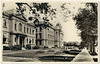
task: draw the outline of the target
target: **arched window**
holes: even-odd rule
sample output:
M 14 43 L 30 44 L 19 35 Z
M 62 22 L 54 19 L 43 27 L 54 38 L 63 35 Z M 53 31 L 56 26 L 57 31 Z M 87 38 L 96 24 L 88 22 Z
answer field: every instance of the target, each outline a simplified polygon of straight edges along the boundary
M 6 19 L 4 19 L 3 23 L 3 27 L 6 27 Z
M 22 25 L 23 24 L 19 23 L 19 31 L 22 31 Z

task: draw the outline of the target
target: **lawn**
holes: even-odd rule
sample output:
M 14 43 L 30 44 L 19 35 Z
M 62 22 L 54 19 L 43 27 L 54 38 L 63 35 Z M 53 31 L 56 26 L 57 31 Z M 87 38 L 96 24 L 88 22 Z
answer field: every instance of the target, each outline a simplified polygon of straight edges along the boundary
M 6 61 L 10 61 L 11 58 L 12 63 L 14 61 L 19 62 L 23 62 L 21 61 L 26 62 L 34 61 L 32 62 L 39 61 L 39 57 L 50 56 L 68 56 L 70 55 L 69 54 L 64 54 L 66 53 L 61 52 L 61 50 L 57 49 L 44 49 L 46 50 L 41 49 L 38 49 L 34 50 L 28 50 L 20 51 L 22 50 L 16 51 L 4 51 L 3 54 L 3 60 Z M 75 55 L 71 55 L 69 56 L 76 57 L 75 56 Z M 8 57 L 8 58 L 7 59 L 7 57 Z

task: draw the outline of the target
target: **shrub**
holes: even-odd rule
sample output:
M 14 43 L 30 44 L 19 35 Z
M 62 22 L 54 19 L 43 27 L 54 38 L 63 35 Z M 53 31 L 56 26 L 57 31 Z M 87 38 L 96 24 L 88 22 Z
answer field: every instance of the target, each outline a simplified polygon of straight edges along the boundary
M 21 50 L 21 45 L 15 45 L 10 47 L 12 51 L 13 50 Z
M 58 47 L 58 45 L 53 46 L 56 47 Z
M 92 55 L 99 55 L 95 52 L 89 52 L 91 56 Z
M 10 50 L 10 47 L 6 46 L 3 46 L 3 50 Z
M 31 44 L 27 44 L 26 47 L 26 49 L 31 49 Z
M 48 46 L 44 46 L 44 48 L 48 48 Z
M 39 46 L 35 46 L 35 47 L 32 48 L 34 49 L 39 49 Z

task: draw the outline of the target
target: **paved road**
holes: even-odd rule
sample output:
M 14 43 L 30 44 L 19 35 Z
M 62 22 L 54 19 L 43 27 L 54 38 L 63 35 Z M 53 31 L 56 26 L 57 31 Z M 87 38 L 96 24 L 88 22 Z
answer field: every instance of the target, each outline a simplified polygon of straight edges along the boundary
M 82 50 L 72 61 L 73 62 L 94 62 L 92 57 L 89 53 L 86 48 Z

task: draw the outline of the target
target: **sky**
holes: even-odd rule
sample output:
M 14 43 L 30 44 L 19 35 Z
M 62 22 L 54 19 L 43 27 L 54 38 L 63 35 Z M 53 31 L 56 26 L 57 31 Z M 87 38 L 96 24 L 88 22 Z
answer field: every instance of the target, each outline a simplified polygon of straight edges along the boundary
M 78 30 L 75 24 L 76 23 L 74 19 L 73 21 L 73 15 L 76 15 L 78 12 L 79 7 L 80 8 L 84 8 L 85 6 L 85 4 L 81 2 L 62 2 L 58 3 L 59 2 L 55 3 L 49 3 L 53 6 L 52 7 L 57 9 L 57 18 L 55 20 L 56 22 L 60 22 L 62 26 L 62 30 L 64 33 L 64 39 L 63 40 L 67 42 L 81 42 L 81 39 L 79 35 L 80 31 L 81 30 Z M 67 11 L 66 10 L 62 10 L 60 6 L 63 4 L 66 4 L 64 5 L 65 7 L 66 8 L 72 12 L 70 14 L 66 14 L 66 17 L 63 17 L 62 13 L 63 11 L 63 13 Z M 56 4 L 56 5 L 55 6 L 55 4 Z M 66 20 L 65 21 L 65 19 L 66 19 Z
M 74 41 L 78 42 L 81 42 L 81 37 L 80 39 L 79 33 L 80 31 L 76 28 L 75 21 L 72 19 L 74 15 L 76 15 L 78 13 L 78 9 L 80 8 L 84 8 L 85 6 L 85 4 L 81 2 L 63 2 L 59 1 L 61 2 L 57 1 L 59 2 L 50 2 L 48 3 L 52 6 L 50 7 L 53 8 L 57 9 L 56 14 L 56 18 L 52 19 L 54 20 L 50 22 L 54 24 L 55 24 L 59 22 L 59 24 L 60 22 L 62 26 L 62 30 L 64 34 L 63 40 L 67 42 L 76 42 Z M 8 10 L 13 8 L 15 8 L 13 7 L 17 5 L 13 2 L 12 3 L 10 2 L 6 2 L 5 6 L 5 10 Z M 64 4 L 64 7 L 68 9 L 66 10 L 62 10 L 61 5 Z M 66 11 L 68 11 L 69 9 L 71 13 L 69 14 L 66 13 Z M 63 14 L 67 14 L 65 15 L 66 17 L 63 16 Z M 12 4 L 9 4 L 10 3 Z

